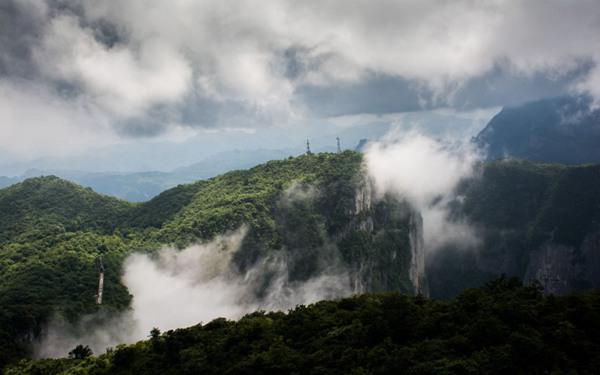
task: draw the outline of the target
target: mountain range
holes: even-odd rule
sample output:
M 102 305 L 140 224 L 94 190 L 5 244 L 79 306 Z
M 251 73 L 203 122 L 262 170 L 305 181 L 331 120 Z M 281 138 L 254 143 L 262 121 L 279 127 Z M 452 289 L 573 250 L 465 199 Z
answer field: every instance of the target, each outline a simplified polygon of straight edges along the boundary
M 170 189 L 145 203 L 131 203 L 103 195 L 53 176 L 28 179 L 0 191 L 0 259 L 0 303 L 3 307 L 0 317 L 2 362 L 6 363 L 28 354 L 32 340 L 42 335 L 49 319 L 57 314 L 73 321 L 84 315 L 99 311 L 93 296 L 97 287 L 98 259 L 102 259 L 106 268 L 103 310 L 119 311 L 128 308 L 132 298 L 121 278 L 122 265 L 127 256 L 135 252 L 151 253 L 167 245 L 181 248 L 245 227 L 247 232 L 230 262 L 234 272 L 245 275 L 272 257 L 285 256 L 286 266 L 282 274 L 263 267 L 248 280 L 254 300 L 261 301 L 275 274 L 293 284 L 309 281 L 334 271 L 342 271 L 345 288 L 349 293 L 391 291 L 448 298 L 467 288 L 481 285 L 503 273 L 539 282 L 545 292 L 560 293 L 600 286 L 599 248 L 600 192 L 595 188 L 600 182 L 600 166 L 560 166 L 518 161 L 504 161 L 481 165 L 478 175 L 460 184 L 456 201 L 450 202 L 453 219 L 476 227 L 481 241 L 474 247 L 448 246 L 431 254 L 424 254 L 422 217 L 407 203 L 393 196 L 377 197 L 364 174 L 361 153 L 347 151 L 340 154 L 314 154 L 276 161 Z
M 432 309 L 470 308 L 468 300 L 474 292 L 482 305 L 497 303 L 528 303 L 532 300 L 555 303 L 538 293 L 561 295 L 600 286 L 600 165 L 582 164 L 596 161 L 594 148 L 597 111 L 588 111 L 590 103 L 580 98 L 560 98 L 503 109 L 474 140 L 489 151 L 490 160 L 479 164 L 474 175 L 460 182 L 450 201 L 434 202 L 443 205 L 451 222 L 472 228 L 476 241 L 447 243 L 435 250 L 424 247 L 422 215 L 400 196 L 377 194 L 364 168 L 361 152 L 324 153 L 287 157 L 280 151 L 266 150 L 249 154 L 239 152 L 168 173 L 154 172 L 125 175 L 62 175 L 86 185 L 106 186 L 105 194 L 133 197 L 132 202 L 102 194 L 54 175 L 1 180 L 12 185 L 0 190 L 0 320 L 0 367 L 30 356 L 52 320 L 57 317 L 74 323 L 87 316 L 108 316 L 129 310 L 134 297 L 123 279 L 123 267 L 132 254 L 147 254 L 156 259 L 164 248 L 183 249 L 240 233 L 240 240 L 225 259 L 228 277 L 243 279 L 244 295 L 237 303 L 257 306 L 274 296 L 286 299 L 303 285 L 314 286 L 327 280 L 322 296 L 337 298 L 357 293 L 399 292 L 415 296 L 409 306 L 429 306 L 422 317 L 427 322 Z M 142 371 L 155 345 L 165 345 L 181 336 L 201 334 L 210 327 L 242 327 L 246 321 L 262 325 L 282 318 L 258 313 L 235 324 L 219 321 L 178 333 L 155 334 L 149 342 L 122 348 L 89 366 L 108 366 L 116 371 Z M 331 303 L 330 308 L 345 311 L 347 304 L 370 310 L 368 318 L 389 313 L 386 307 L 375 313 L 377 301 L 400 301 L 376 296 Z M 103 305 L 95 304 L 99 268 L 105 269 Z M 48 371 L 45 362 L 26 362 L 17 372 Z M 496 279 L 501 275 L 514 276 L 534 286 L 526 287 Z M 281 159 L 211 177 L 224 169 L 249 167 L 275 155 Z M 81 363 L 52 361 L 46 364 L 66 371 Z M 457 300 L 450 302 L 423 302 L 423 297 Z M 556 147 L 555 137 L 565 137 L 565 150 Z M 592 318 L 577 327 L 593 326 L 598 319 Z M 181 183 L 195 176 L 205 176 L 190 184 Z M 329 319 L 318 304 L 319 319 Z M 488 284 L 478 292 L 464 290 Z M 470 358 L 482 366 L 484 357 Z M 180 355 L 187 344 L 172 350 Z M 588 303 L 598 303 L 590 293 Z M 290 317 L 303 313 L 300 307 Z M 505 315 L 494 317 L 505 323 Z M 173 359 L 159 359 L 164 365 Z M 534 160 L 563 162 L 554 164 Z
M 270 160 L 282 159 L 299 152 L 295 150 L 276 150 L 258 149 L 256 150 L 235 150 L 219 153 L 208 157 L 199 162 L 186 166 L 177 168 L 169 172 L 153 171 L 128 173 L 108 172 L 88 172 L 75 170 L 31 169 L 19 176 L 11 177 L 0 176 L 0 187 L 6 187 L 28 178 L 35 177 L 53 175 L 75 182 L 81 185 L 93 188 L 97 192 L 134 202 L 147 201 L 161 192 L 180 184 L 188 183 L 216 176 L 231 170 L 248 168 Z
M 15 165 L 0 165 L 10 177 L 0 176 L 0 187 L 5 187 L 31 177 L 54 175 L 91 188 L 98 192 L 134 202 L 147 201 L 161 192 L 176 185 L 213 177 L 231 170 L 248 168 L 270 160 L 276 160 L 298 155 L 305 151 L 305 141 L 309 138 L 313 152 L 331 152 L 336 150 L 336 138 L 340 137 L 342 149 L 352 149 L 364 138 L 376 139 L 382 137 L 394 127 L 406 132 L 416 129 L 426 134 L 437 137 L 462 138 L 472 136 L 498 110 L 494 108 L 478 113 L 461 113 L 430 111 L 396 114 L 391 117 L 374 116 L 341 118 L 332 118 L 333 123 L 316 123 L 307 128 L 279 127 L 259 130 L 254 133 L 232 132 L 224 143 L 222 134 L 205 133 L 182 143 L 159 143 L 144 147 L 131 147 L 124 145 L 96 151 L 84 157 L 70 157 L 66 159 L 42 159 Z M 198 162 L 189 165 L 183 164 L 197 158 Z
M 32 339 L 39 336 L 52 315 L 58 314 L 72 320 L 98 310 L 92 297 L 97 286 L 97 261 L 102 257 L 106 270 L 103 309 L 123 310 L 132 300 L 120 277 L 123 260 L 134 251 L 150 252 L 166 245 L 184 247 L 244 227 L 247 231 L 232 260 L 233 269 L 242 274 L 266 258 L 282 253 L 286 258 L 285 278 L 291 283 L 306 281 L 327 271 L 337 262 L 343 270 L 348 290 L 363 291 L 399 290 L 413 294 L 423 282 L 408 272 L 416 261 L 411 254 L 423 255 L 420 247 L 421 217 L 401 201 L 391 197 L 377 202 L 371 201 L 371 193 L 361 173 L 361 155 L 350 151 L 340 154 L 318 154 L 270 162 L 248 170 L 230 172 L 224 175 L 167 190 L 146 203 L 131 203 L 103 195 L 53 176 L 31 178 L 0 191 L 0 243 L 0 303 L 3 307 L 0 317 L 2 363 L 28 353 Z M 268 270 L 262 270 L 255 282 L 255 299 L 259 301 L 270 278 Z

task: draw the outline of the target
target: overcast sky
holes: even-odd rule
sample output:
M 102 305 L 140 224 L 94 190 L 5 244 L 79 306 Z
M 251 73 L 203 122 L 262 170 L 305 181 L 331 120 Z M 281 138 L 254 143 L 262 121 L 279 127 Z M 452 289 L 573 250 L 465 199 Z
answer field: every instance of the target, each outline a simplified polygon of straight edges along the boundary
M 335 118 L 383 116 L 405 112 L 439 110 L 468 111 L 514 104 L 538 98 L 566 94 L 588 94 L 600 99 L 600 4 L 597 0 L 449 1 L 305 0 L 301 1 L 233 0 L 0 0 L 0 157 L 7 163 L 86 154 L 92 148 L 198 139 L 208 131 L 228 137 L 231 131 L 252 133 L 316 123 L 325 126 L 336 123 Z

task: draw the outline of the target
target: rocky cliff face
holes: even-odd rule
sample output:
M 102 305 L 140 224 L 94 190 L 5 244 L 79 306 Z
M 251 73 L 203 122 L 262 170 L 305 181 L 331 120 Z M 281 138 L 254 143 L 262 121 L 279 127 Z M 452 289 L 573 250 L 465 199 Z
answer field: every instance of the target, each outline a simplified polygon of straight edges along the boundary
M 372 208 L 373 202 L 375 200 L 373 187 L 371 182 L 363 179 L 357 186 L 355 194 L 355 207 L 352 214 L 358 219 L 358 224 L 354 225 L 354 229 L 365 231 L 373 231 L 373 218 L 370 213 Z
M 527 268 L 523 276 L 523 280 L 536 280 L 543 286 L 545 293 L 556 294 L 563 294 L 577 289 L 600 286 L 600 232 L 588 234 L 579 248 L 548 242 L 529 254 Z
M 529 260 L 523 279 L 527 281 L 537 280 L 543 286 L 545 293 L 554 294 L 563 294 L 567 292 L 571 289 L 571 281 L 578 272 L 578 266 L 574 261 L 575 252 L 573 248 L 567 246 L 550 243 L 546 243 L 538 249 L 530 253 Z
M 377 197 L 371 181 L 363 180 L 358 184 L 355 195 L 355 209 L 353 213 L 356 219 L 351 229 L 374 237 L 370 254 L 374 258 L 366 259 L 361 265 L 359 273 L 363 279 L 383 281 L 374 289 L 395 290 L 394 272 L 405 273 L 410 283 L 410 293 L 428 295 L 429 291 L 425 274 L 425 251 L 423 239 L 423 221 L 420 214 L 412 209 L 405 203 L 392 196 Z M 380 271 L 381 275 L 374 275 Z
M 411 261 L 409 271 L 409 277 L 413 284 L 415 294 L 421 294 L 425 296 L 429 296 L 429 289 L 427 283 L 425 272 L 425 251 L 423 233 L 423 220 L 420 214 L 415 212 L 410 217 L 410 232 L 409 232 L 411 256 Z
M 455 202 L 454 215 L 472 225 L 481 240 L 481 244 L 475 248 L 450 247 L 443 249 L 427 261 L 428 274 L 433 280 L 433 296 L 449 297 L 468 287 L 475 287 L 490 279 L 502 274 L 519 277 L 525 281 L 537 280 L 548 293 L 562 294 L 570 291 L 600 286 L 600 187 L 600 166 L 590 165 L 571 167 L 516 161 L 506 161 L 484 165 L 481 177 L 465 182 L 462 193 L 466 197 L 464 202 Z
M 420 214 L 411 209 L 407 203 L 392 196 L 377 197 L 370 181 L 360 174 L 350 181 L 312 184 L 298 183 L 284 191 L 273 208 L 274 226 L 273 236 L 267 233 L 259 233 L 251 228 L 236 259 L 241 271 L 275 252 L 284 252 L 290 282 L 303 281 L 330 272 L 347 274 L 353 292 L 399 291 L 412 294 L 428 294 L 425 275 L 422 220 Z

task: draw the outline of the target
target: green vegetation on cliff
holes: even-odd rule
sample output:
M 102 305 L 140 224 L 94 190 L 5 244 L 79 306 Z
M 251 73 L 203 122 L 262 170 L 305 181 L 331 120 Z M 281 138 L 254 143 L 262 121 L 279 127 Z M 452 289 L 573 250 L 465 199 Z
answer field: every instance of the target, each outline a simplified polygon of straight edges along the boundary
M 29 354 L 31 340 L 37 338 L 52 316 L 58 315 L 72 321 L 83 315 L 98 311 L 94 296 L 97 288 L 98 262 L 102 257 L 106 271 L 103 310 L 122 310 L 128 307 L 131 297 L 120 279 L 123 259 L 134 251 L 151 251 L 166 245 L 181 248 L 199 241 L 204 241 L 245 225 L 248 231 L 234 260 L 241 273 L 262 257 L 276 251 L 284 251 L 290 254 L 289 277 L 291 281 L 308 279 L 319 271 L 319 258 L 324 248 L 335 248 L 353 276 L 369 291 L 397 290 L 413 292 L 407 271 L 410 261 L 409 235 L 411 215 L 416 215 L 404 204 L 390 197 L 376 205 L 357 209 L 356 194 L 365 186 L 360 153 L 346 152 L 340 154 L 318 154 L 271 162 L 243 171 L 233 171 L 221 176 L 168 190 L 146 203 L 134 204 L 96 194 L 90 190 L 55 177 L 33 178 L 0 191 L 0 366 Z

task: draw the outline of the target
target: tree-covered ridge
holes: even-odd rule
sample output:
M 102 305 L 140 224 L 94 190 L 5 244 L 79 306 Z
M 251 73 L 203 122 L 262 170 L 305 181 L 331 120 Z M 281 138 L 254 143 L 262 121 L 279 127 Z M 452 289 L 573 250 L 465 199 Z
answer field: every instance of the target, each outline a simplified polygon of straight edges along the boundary
M 437 301 L 395 293 L 362 295 L 337 301 L 325 301 L 307 306 L 299 306 L 289 312 L 253 313 L 236 322 L 219 319 L 192 327 L 162 333 L 153 331 L 149 340 L 128 346 L 120 346 L 94 358 L 25 361 L 7 370 L 7 374 L 281 374 L 380 374 L 399 373 L 422 374 L 543 374 L 556 373 L 595 374 L 600 366 L 600 293 L 596 291 L 560 297 L 542 295 L 537 286 L 523 286 L 514 279 L 501 278 L 487 283 L 483 288 L 464 291 L 451 301 Z
M 273 228 L 271 213 L 272 208 L 282 191 L 297 183 L 305 183 L 318 185 L 329 190 L 340 189 L 338 198 L 329 204 L 330 218 L 333 222 L 345 214 L 336 210 L 340 205 L 349 204 L 351 199 L 353 204 L 355 189 L 360 172 L 362 158 L 360 154 L 352 152 L 346 152 L 341 154 L 320 154 L 291 158 L 281 161 L 272 161 L 250 169 L 230 172 L 206 181 L 201 181 L 189 186 L 197 190 L 190 202 L 186 205 L 168 221 L 161 223 L 161 229 L 157 234 L 159 239 L 171 242 L 183 242 L 199 238 L 211 238 L 215 234 L 234 229 L 245 223 L 263 230 L 269 230 Z M 148 226 L 138 215 L 134 215 L 132 225 L 143 227 Z M 142 207 L 154 204 L 164 198 L 162 194 Z M 322 196 L 331 198 L 326 190 Z
M 233 171 L 220 176 L 167 190 L 148 202 L 135 204 L 98 194 L 91 190 L 53 176 L 32 178 L 4 189 L 0 189 L 0 242 L 10 242 L 34 240 L 48 235 L 83 230 L 91 230 L 104 234 L 112 234 L 116 229 L 133 232 L 161 229 L 152 236 L 167 242 L 187 242 L 202 238 L 209 238 L 218 233 L 233 229 L 242 223 L 255 220 L 256 215 L 266 213 L 282 191 L 295 183 L 332 184 L 328 188 L 346 187 L 345 195 L 354 194 L 355 180 L 360 172 L 362 158 L 359 153 L 345 152 L 341 154 L 319 154 L 269 162 L 248 170 Z M 329 208 L 334 214 L 338 203 L 332 202 Z
M 70 319 L 95 311 L 94 296 L 97 283 L 97 258 L 101 255 L 111 271 L 107 274 L 107 307 L 121 309 L 127 307 L 131 297 L 119 281 L 119 264 L 132 245 L 128 241 L 113 233 L 133 207 L 130 203 L 100 195 L 90 190 L 55 177 L 51 176 L 30 179 L 0 191 L 0 366 L 10 360 L 27 354 L 30 340 L 38 335 L 50 316 L 56 312 Z
M 600 213 L 600 165 L 587 165 L 567 167 L 554 164 L 540 164 L 523 161 L 503 161 L 485 165 L 482 178 L 471 181 L 465 192 L 466 200 L 464 211 L 473 222 L 492 228 L 507 230 L 523 230 L 528 234 L 526 239 L 534 247 L 548 240 L 559 244 L 578 247 L 587 234 L 599 229 Z
M 122 221 L 133 206 L 129 203 L 118 199 L 100 195 L 91 190 L 53 176 L 29 179 L 4 189 L 0 189 L 0 243 L 30 242 L 52 235 L 83 230 L 91 230 L 101 233 L 111 233 Z
M 410 292 L 413 287 L 406 271 L 410 262 L 409 236 L 412 211 L 404 204 L 390 197 L 374 205 L 357 208 L 356 193 L 365 187 L 361 155 L 352 151 L 339 154 L 316 154 L 267 163 L 245 171 L 233 171 L 221 176 L 168 190 L 146 203 L 134 204 L 107 197 L 55 177 L 34 178 L 0 191 L 1 225 L 0 262 L 0 365 L 27 354 L 31 340 L 37 337 L 51 316 L 58 315 L 70 320 L 99 310 L 95 300 L 99 258 L 103 260 L 106 271 L 103 309 L 122 310 L 129 305 L 131 297 L 120 279 L 123 260 L 134 251 L 152 251 L 164 245 L 183 247 L 244 226 L 248 231 L 234 260 L 241 273 L 260 259 L 276 252 L 287 253 L 290 280 L 306 280 L 321 271 L 323 251 L 333 251 L 366 290 L 399 290 Z

